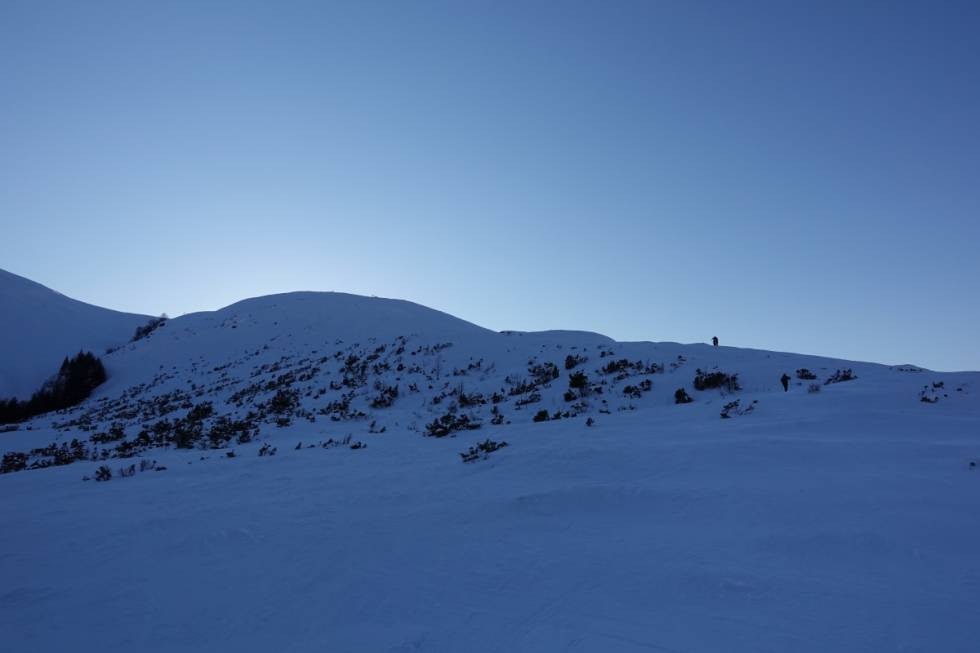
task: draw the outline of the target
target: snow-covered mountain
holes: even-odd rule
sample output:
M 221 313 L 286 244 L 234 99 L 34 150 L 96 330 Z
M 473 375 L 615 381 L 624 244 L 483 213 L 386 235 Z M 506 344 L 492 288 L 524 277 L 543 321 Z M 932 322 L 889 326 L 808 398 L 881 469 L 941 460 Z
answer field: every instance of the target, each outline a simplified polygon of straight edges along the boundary
M 80 350 L 91 350 L 99 356 L 106 348 L 128 342 L 137 327 L 147 322 L 147 316 L 119 312 L 87 304 L 67 297 L 35 282 L 0 269 L 0 398 L 28 398 L 49 377 L 58 371 L 58 367 L 64 358 L 76 354 Z
M 974 618 L 980 603 L 980 485 L 980 376 L 703 344 L 620 342 L 586 331 L 494 332 L 411 302 L 332 293 L 300 292 L 246 300 L 217 311 L 182 316 L 102 357 L 110 378 L 81 406 L 34 419 L 0 436 L 6 474 L 0 475 L 0 523 L 5 524 L 0 622 L 11 650 L 62 650 L 83 641 L 106 651 L 145 650 L 544 651 L 975 650 Z
M 599 334 L 570 331 L 497 333 L 411 302 L 334 293 L 299 292 L 244 300 L 218 311 L 193 314 L 171 320 L 147 336 L 103 355 L 110 380 L 79 408 L 38 419 L 35 426 L 50 425 L 65 433 L 112 424 L 133 435 L 201 404 L 208 404 L 203 428 L 215 419 L 249 420 L 251 430 L 278 431 L 298 421 L 356 432 L 393 428 L 428 434 L 428 425 L 442 418 L 460 422 L 451 432 L 466 425 L 593 417 L 644 409 L 677 409 L 679 397 L 713 405 L 726 396 L 739 403 L 729 413 L 750 412 L 785 392 L 779 381 L 784 373 L 792 377 L 795 392 L 851 375 L 865 381 L 857 387 L 876 389 L 866 400 L 874 401 L 883 385 L 905 385 L 914 395 L 923 370 L 913 366 L 892 367 L 793 354 L 693 344 L 638 342 L 621 344 Z M 699 378 L 722 388 L 707 394 L 697 387 Z

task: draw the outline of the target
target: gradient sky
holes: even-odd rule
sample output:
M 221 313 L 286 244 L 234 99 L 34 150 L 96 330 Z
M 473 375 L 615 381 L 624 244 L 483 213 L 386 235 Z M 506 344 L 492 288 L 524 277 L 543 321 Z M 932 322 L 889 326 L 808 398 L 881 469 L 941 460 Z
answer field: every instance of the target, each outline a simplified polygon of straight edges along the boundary
M 974 2 L 368 2 L 3 2 L 0 9 L 0 266 L 88 302 L 122 310 L 173 315 L 217 308 L 245 297 L 290 290 L 333 290 L 409 299 L 495 329 L 579 328 L 630 340 L 706 341 L 892 363 L 914 362 L 938 369 L 980 369 L 980 3 Z

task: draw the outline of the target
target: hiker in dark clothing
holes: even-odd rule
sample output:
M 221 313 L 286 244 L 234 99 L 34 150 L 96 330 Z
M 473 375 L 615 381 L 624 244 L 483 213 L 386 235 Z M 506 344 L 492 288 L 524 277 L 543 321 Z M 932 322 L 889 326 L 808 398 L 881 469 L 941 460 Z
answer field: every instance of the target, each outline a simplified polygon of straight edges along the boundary
M 713 346 L 717 347 L 719 342 L 719 341 L 716 335 L 715 337 L 712 338 L 712 340 Z
M 784 392 L 788 391 L 788 386 L 791 379 L 791 377 L 784 373 L 780 379 L 782 384 L 784 388 Z

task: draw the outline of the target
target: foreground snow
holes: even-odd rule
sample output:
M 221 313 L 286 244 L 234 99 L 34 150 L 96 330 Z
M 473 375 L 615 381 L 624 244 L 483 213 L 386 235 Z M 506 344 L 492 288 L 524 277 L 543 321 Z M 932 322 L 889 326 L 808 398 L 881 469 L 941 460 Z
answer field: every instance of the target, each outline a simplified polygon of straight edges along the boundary
M 797 392 L 772 396 L 767 410 L 733 420 L 717 419 L 718 402 L 602 417 L 592 429 L 577 419 L 476 432 L 440 440 L 393 432 L 369 437 L 367 449 L 292 449 L 302 430 L 279 442 L 279 455 L 258 458 L 255 447 L 239 447 L 236 459 L 221 452 L 162 452 L 155 458 L 169 469 L 101 483 L 80 481 L 94 463 L 0 476 L 0 522 L 4 523 L 0 617 L 6 651 L 106 650 L 110 651 L 976 651 L 980 588 L 980 471 L 968 468 L 980 453 L 975 401 L 961 403 L 961 410 L 908 401 L 885 410 L 842 385 L 815 396 Z M 466 466 L 456 454 L 486 436 L 505 435 L 511 446 Z M 323 436 L 310 425 L 310 443 Z

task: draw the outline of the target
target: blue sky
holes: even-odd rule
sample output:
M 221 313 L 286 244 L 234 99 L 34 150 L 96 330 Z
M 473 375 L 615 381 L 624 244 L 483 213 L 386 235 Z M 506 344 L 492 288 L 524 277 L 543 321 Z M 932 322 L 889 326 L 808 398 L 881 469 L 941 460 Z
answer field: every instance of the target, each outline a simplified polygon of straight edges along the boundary
M 0 266 L 85 301 L 123 310 L 173 314 L 218 308 L 244 297 L 298 289 L 334 290 L 411 299 L 495 329 L 580 328 L 632 340 L 706 341 L 716 334 L 726 344 L 954 369 L 979 369 L 980 270 L 980 4 L 972 2 L 541 2 L 7 2 L 0 9 Z

